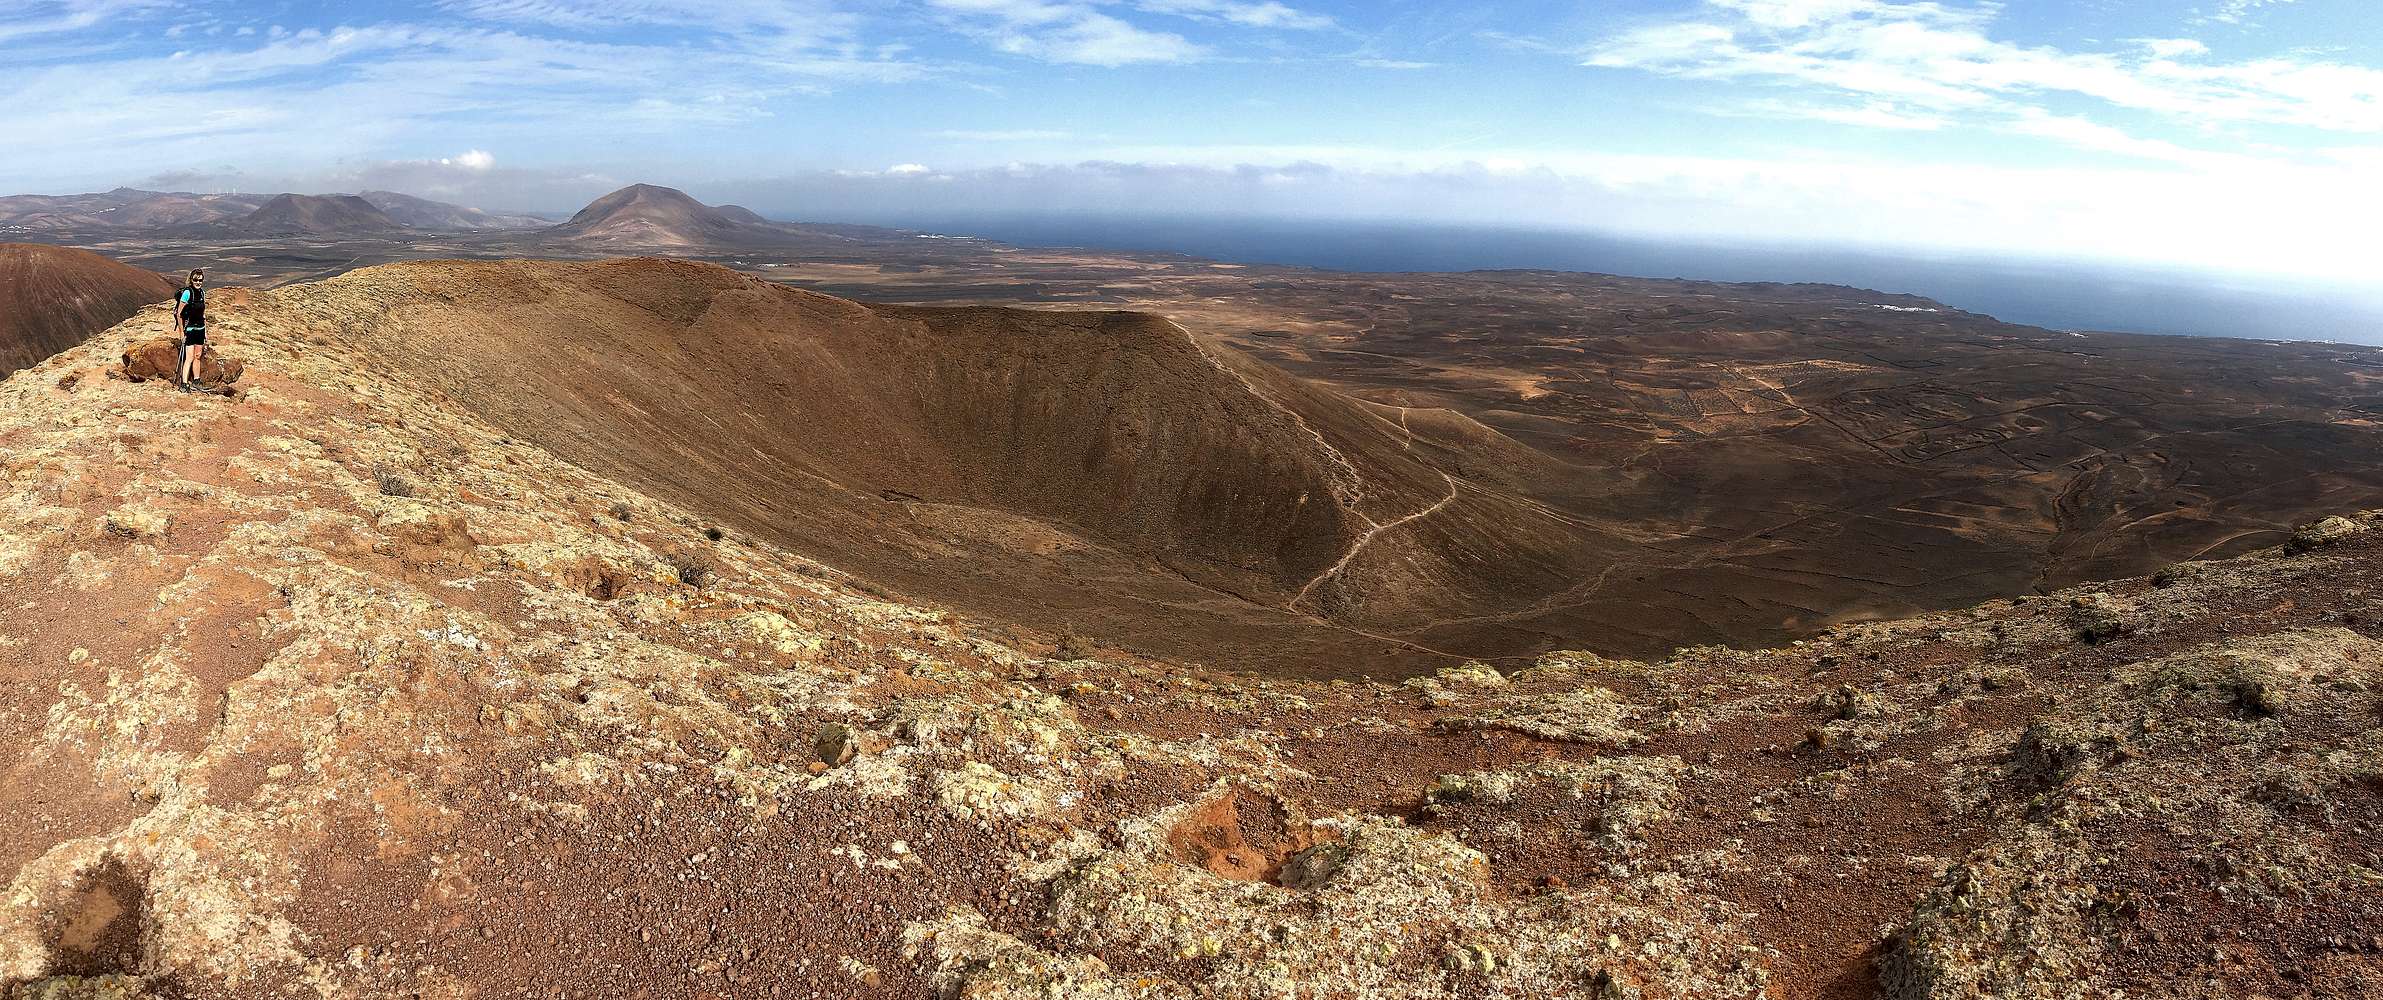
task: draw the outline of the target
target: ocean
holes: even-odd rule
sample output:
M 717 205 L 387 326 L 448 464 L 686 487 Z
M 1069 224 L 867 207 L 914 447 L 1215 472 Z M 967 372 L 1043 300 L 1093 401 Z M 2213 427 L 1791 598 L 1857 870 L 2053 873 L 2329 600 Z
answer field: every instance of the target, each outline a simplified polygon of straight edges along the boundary
M 1964 310 L 2054 329 L 2383 344 L 2383 284 L 2365 290 L 2097 262 L 1685 241 L 1554 230 L 1370 222 L 1047 214 L 917 218 L 886 217 L 837 220 L 987 238 L 1017 245 L 1172 252 L 1229 262 L 1290 265 L 1369 272 L 1543 269 L 1731 281 L 1819 282 L 1922 295 Z

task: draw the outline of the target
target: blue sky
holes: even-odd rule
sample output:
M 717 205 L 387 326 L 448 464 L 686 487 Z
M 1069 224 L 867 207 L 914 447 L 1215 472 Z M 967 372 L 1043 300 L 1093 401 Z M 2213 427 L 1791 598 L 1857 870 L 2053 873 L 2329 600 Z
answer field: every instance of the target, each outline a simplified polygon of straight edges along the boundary
M 1004 210 L 1247 213 L 1517 223 L 1655 234 L 2097 257 L 2372 282 L 2383 206 L 2383 5 L 2367 0 L 2008 1 L 1710 0 L 1466 3 L 1224 0 L 462 0 L 328 4 L 218 0 L 13 0 L 0 9 L 0 188 L 47 193 L 131 185 L 188 189 L 404 190 L 490 208 L 567 209 L 630 180 L 676 184 L 708 200 L 814 217 Z

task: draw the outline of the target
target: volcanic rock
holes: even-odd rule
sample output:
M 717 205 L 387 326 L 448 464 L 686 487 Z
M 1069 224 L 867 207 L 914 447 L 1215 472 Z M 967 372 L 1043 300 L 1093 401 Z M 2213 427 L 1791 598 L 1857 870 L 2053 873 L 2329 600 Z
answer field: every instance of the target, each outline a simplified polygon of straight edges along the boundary
M 154 380 L 172 382 L 179 381 L 182 343 L 178 338 L 158 337 L 132 343 L 125 348 L 120 361 L 120 369 L 126 378 L 136 383 Z M 244 372 L 245 364 L 209 347 L 203 349 L 197 368 L 197 386 L 212 392 L 228 393 Z

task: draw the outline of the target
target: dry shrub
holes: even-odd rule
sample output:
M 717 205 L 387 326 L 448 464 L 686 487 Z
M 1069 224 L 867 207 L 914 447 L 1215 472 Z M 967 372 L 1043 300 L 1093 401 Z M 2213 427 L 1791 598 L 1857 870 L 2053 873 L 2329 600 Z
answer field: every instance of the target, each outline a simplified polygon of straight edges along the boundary
M 666 557 L 665 562 L 674 572 L 680 582 L 692 588 L 701 589 L 715 574 L 715 567 L 708 558 L 691 552 L 677 552 Z
M 395 470 L 384 465 L 376 467 L 373 476 L 378 492 L 386 497 L 411 498 L 417 496 L 417 489 L 411 481 Z

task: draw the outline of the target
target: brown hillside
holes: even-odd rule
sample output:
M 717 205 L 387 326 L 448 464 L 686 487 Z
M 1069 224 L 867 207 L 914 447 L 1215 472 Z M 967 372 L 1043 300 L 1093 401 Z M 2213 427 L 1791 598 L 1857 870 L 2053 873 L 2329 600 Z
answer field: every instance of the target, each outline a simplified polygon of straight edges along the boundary
M 74 345 L 128 317 L 144 305 L 169 299 L 178 287 L 175 282 L 159 274 L 82 250 L 35 244 L 0 244 L 0 376 L 22 368 Z
M 741 215 L 706 206 L 677 189 L 645 184 L 633 184 L 595 200 L 567 221 L 544 232 L 551 239 L 568 242 L 664 247 L 704 246 L 747 242 L 768 236 L 767 228 L 744 220 L 745 210 L 737 210 Z
M 262 235 L 347 235 L 381 233 L 405 229 L 366 199 L 351 195 L 313 195 L 281 194 L 269 200 L 252 213 L 231 223 L 236 231 Z
M 751 210 L 737 205 L 713 206 L 713 211 L 726 218 L 738 223 L 752 225 L 771 225 L 770 220 Z
M 1165 320 L 1139 314 L 875 307 L 785 288 L 710 265 L 646 259 L 600 263 L 443 263 L 379 267 L 277 293 L 335 337 L 375 350 L 394 371 L 463 401 L 508 432 L 717 519 L 892 587 L 1049 630 L 1077 629 L 1134 646 L 1216 663 L 1255 666 L 1248 637 L 1263 634 L 1268 669 L 1394 673 L 1452 661 L 1447 655 L 1365 635 L 1370 620 L 1406 609 L 1477 612 L 1561 588 L 1594 571 L 1580 562 L 1611 541 L 1512 495 L 1513 484 L 1545 477 L 1526 450 L 1471 446 L 1496 433 L 1450 419 L 1450 437 L 1469 456 L 1459 476 L 1454 450 L 1361 404 L 1210 345 Z
M 260 196 L 241 194 L 200 194 L 119 188 L 107 192 L 52 196 L 30 195 L 0 196 L 0 224 L 34 230 L 141 230 L 220 221 L 252 213 L 265 200 Z
M 399 225 L 414 229 L 463 232 L 532 228 L 545 226 L 543 221 L 531 216 L 499 214 L 389 191 L 366 191 L 356 196 L 382 212 Z

